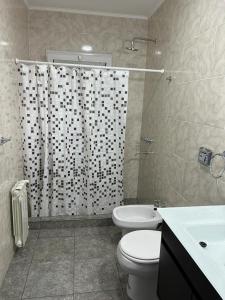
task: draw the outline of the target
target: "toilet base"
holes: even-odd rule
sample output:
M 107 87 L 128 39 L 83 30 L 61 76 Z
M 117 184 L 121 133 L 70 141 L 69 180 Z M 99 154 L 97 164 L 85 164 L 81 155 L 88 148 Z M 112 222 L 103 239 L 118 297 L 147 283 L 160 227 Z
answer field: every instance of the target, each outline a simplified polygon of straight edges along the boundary
M 128 278 L 127 289 L 127 293 L 128 297 L 132 300 L 159 300 L 158 296 L 157 295 L 157 279 L 156 275 L 154 280 L 154 278 L 145 278 L 133 275 L 130 274 Z

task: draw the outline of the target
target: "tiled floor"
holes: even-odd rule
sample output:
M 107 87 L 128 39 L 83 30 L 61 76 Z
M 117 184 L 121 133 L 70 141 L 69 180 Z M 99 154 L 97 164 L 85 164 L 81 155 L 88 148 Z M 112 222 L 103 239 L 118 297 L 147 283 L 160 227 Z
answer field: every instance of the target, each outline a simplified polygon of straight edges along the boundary
M 116 246 L 120 238 L 120 234 L 116 228 L 111 226 L 105 227 L 87 227 L 62 229 L 34 230 L 30 231 L 30 235 L 25 248 L 18 250 L 10 266 L 2 287 L 0 293 L 0 300 L 17 300 L 21 299 L 46 300 L 126 300 L 125 287 L 126 276 L 119 268 L 115 257 Z

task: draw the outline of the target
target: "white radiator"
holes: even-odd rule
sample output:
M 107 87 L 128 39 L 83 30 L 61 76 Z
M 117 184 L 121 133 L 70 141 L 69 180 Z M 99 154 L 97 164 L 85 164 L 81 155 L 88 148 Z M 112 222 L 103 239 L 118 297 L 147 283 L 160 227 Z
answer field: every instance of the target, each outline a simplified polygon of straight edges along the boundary
M 15 241 L 16 246 L 18 247 L 22 247 L 25 245 L 28 235 L 29 226 L 28 225 L 28 214 L 27 195 L 26 184 L 30 182 L 26 180 L 22 180 L 22 181 L 17 182 L 13 188 L 12 189 L 12 201 L 13 223 L 13 230 Z

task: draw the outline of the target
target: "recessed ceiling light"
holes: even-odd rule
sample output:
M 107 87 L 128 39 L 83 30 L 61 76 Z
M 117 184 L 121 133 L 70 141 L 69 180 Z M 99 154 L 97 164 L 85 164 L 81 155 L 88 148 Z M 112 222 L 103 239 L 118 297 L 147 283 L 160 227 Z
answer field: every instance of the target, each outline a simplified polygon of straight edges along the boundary
M 91 52 L 93 49 L 94 48 L 90 45 L 84 45 L 81 47 L 82 51 L 89 52 Z

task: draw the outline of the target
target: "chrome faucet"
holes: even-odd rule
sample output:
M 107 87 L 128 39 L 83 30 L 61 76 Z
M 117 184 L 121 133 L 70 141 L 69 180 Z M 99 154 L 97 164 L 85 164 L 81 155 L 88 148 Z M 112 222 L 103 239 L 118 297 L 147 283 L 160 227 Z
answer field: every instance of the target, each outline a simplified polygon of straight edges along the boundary
M 154 200 L 154 206 L 155 208 L 166 207 L 166 202 L 164 201 L 158 200 Z
M 159 208 L 160 206 L 160 200 L 154 200 L 154 207 Z

